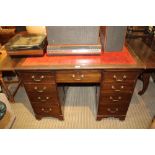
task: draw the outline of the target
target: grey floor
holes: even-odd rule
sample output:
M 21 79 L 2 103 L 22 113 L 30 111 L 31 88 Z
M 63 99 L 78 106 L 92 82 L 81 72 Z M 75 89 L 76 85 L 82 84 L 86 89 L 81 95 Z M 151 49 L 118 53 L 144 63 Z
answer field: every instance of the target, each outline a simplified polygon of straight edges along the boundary
M 155 84 L 151 78 L 150 81 L 147 91 L 141 96 L 141 98 L 144 103 L 152 118 L 155 116 Z M 140 90 L 142 87 L 142 85 L 140 81 L 138 81 L 136 87 L 135 91 Z

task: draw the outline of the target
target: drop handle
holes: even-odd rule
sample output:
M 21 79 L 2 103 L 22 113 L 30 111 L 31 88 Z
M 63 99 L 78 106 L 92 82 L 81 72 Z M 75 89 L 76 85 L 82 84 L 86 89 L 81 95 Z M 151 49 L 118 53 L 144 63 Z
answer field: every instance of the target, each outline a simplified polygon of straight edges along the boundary
M 118 92 L 119 91 L 121 90 L 114 88 L 116 87 L 112 85 L 112 87 L 111 87 L 113 90 Z
M 50 107 L 49 110 L 45 110 L 43 107 L 41 110 L 46 113 L 48 113 L 52 111 L 52 109 Z
M 42 93 L 48 88 L 44 86 L 42 89 L 39 89 L 36 85 L 34 88 L 37 92 Z
M 126 78 L 127 80 L 127 76 L 125 75 L 123 75 L 122 79 L 119 79 L 115 74 L 113 77 L 117 82 L 121 82 L 125 80 Z
M 120 96 L 119 95 L 118 99 L 115 99 L 111 96 L 108 98 L 114 102 L 117 102 L 121 100 L 123 98 Z
M 44 79 L 44 75 L 42 75 L 38 78 L 36 78 L 33 74 L 31 78 L 34 80 L 32 81 L 38 82 L 42 81 Z
M 73 74 L 72 77 L 73 79 L 79 81 L 83 79 L 84 77 L 84 75 L 82 74 L 76 74 L 78 75 Z
M 42 99 L 39 95 L 38 100 L 40 100 L 42 102 L 46 102 L 48 99 L 49 101 L 49 97 L 45 97 L 45 99 Z
M 109 108 L 106 110 L 111 113 L 114 113 L 118 112 L 118 108 L 114 109 L 116 110 L 112 110 Z
M 120 89 L 124 89 L 124 86 L 119 87 L 121 88 L 119 89 L 116 89 L 116 88 L 113 84 L 111 88 L 115 91 L 117 92 L 122 90 L 120 90 Z

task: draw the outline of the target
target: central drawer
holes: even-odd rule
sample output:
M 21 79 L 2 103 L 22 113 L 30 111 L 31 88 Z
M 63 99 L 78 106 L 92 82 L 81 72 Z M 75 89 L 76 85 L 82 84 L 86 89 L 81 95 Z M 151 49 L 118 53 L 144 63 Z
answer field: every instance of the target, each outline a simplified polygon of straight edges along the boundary
M 82 70 L 74 70 L 70 71 L 71 70 L 67 71 L 57 71 L 56 74 L 56 82 L 59 83 L 91 83 L 89 82 L 94 83 L 99 83 L 101 78 L 101 74 L 100 71 L 96 70 L 86 70 L 88 71 Z

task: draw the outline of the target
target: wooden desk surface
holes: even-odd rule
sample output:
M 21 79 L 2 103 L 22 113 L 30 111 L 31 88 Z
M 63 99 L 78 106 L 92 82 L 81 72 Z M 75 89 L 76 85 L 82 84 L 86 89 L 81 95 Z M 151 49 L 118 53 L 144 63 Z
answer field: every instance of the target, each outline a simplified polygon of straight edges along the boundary
M 129 47 L 128 44 L 126 46 L 129 52 L 135 63 L 128 63 L 123 62 L 115 64 L 116 63 L 107 63 L 103 61 L 103 55 L 101 56 L 76 56 L 72 57 L 72 61 L 68 61 L 70 63 L 66 63 L 67 61 L 64 61 L 65 63 L 61 62 L 62 63 L 55 63 L 56 61 L 48 63 L 33 63 L 28 65 L 24 62 L 27 61 L 27 58 L 11 58 L 11 57 L 7 55 L 5 49 L 1 50 L 0 61 L 0 71 L 19 70 L 31 70 L 36 69 L 41 70 L 41 69 L 45 70 L 49 70 L 49 69 L 53 70 L 70 69 L 145 69 L 146 67 L 155 68 L 155 54 L 152 54 L 152 53 L 149 48 L 147 48 L 143 45 L 141 41 L 134 39 L 136 40 L 133 40 L 129 41 Z M 117 58 L 121 57 L 121 52 L 118 52 L 118 54 Z M 64 60 L 70 57 L 68 56 L 64 57 Z M 63 59 L 63 57 L 59 56 L 60 59 Z M 149 61 L 151 58 L 151 62 Z M 74 61 L 74 63 L 71 62 Z M 142 57 L 145 56 L 144 58 Z
M 128 40 L 128 46 L 131 47 L 134 52 L 141 60 L 145 65 L 146 69 L 155 69 L 155 51 L 152 51 L 152 49 L 148 47 L 145 43 L 143 43 L 142 39 L 132 39 Z

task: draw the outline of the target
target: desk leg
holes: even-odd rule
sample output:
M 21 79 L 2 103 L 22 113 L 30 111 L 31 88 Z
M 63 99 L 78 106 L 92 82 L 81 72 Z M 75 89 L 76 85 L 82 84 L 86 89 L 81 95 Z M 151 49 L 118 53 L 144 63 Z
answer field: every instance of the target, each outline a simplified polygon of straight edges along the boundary
M 38 121 L 42 119 L 42 116 L 35 114 L 35 117 Z
M 5 91 L 7 95 L 9 98 L 10 102 L 14 102 L 13 103 L 15 102 L 14 99 L 6 85 L 2 77 L 2 72 L 0 72 L 0 83 Z
M 139 95 L 143 95 L 147 89 L 149 84 L 150 74 L 151 73 L 142 73 L 139 79 L 143 82 L 143 86 L 142 90 L 138 92 Z
M 43 116 L 35 114 L 35 117 L 38 121 L 42 119 L 43 117 Z M 64 120 L 64 119 L 63 115 L 59 115 L 61 116 L 55 117 L 62 121 Z
M 111 117 L 118 118 L 119 118 L 120 121 L 124 121 L 126 117 L 127 116 L 121 115 L 123 116 L 119 115 L 121 116 L 113 116 Z M 96 120 L 99 121 L 100 121 L 104 118 L 108 118 L 110 116 L 97 116 Z
M 127 116 L 119 116 L 119 119 L 120 121 L 124 121 L 126 117 Z

